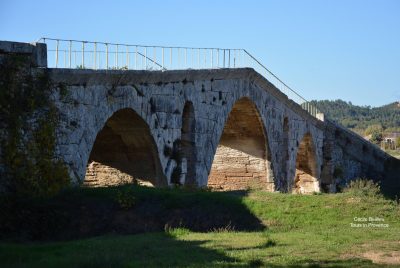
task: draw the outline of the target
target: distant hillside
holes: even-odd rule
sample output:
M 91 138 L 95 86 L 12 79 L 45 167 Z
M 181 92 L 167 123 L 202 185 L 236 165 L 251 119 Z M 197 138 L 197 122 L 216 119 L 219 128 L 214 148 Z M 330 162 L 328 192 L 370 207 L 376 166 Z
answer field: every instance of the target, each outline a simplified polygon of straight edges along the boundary
M 400 131 L 400 103 L 396 102 L 379 107 L 372 108 L 369 106 L 358 106 L 354 105 L 350 102 L 346 102 L 342 100 L 328 101 L 330 100 L 323 100 L 321 101 L 312 101 L 312 103 L 318 107 L 327 117 L 339 123 L 348 128 L 350 128 L 360 133 L 364 131 L 368 126 L 375 125 L 381 125 L 385 131 Z

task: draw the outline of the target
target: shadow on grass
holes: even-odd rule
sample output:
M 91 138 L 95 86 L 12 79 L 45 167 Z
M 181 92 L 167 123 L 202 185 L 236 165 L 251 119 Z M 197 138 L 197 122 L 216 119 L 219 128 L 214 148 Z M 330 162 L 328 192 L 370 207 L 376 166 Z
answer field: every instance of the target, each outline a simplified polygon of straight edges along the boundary
M 303 267 L 312 268 L 333 267 L 338 268 L 357 267 L 361 267 L 365 268 L 372 267 L 388 267 L 384 265 L 378 265 L 371 262 L 373 261 L 368 260 L 353 258 L 354 259 L 334 260 L 302 260 L 292 264 L 276 264 L 265 262 L 260 259 L 255 259 L 248 262 L 248 267 L 260 267 L 281 268 L 285 267 L 292 268 L 299 268 Z
M 0 256 L 2 267 L 98 267 L 225 267 L 331 267 L 378 267 L 370 261 L 361 259 L 319 260 L 303 259 L 295 262 L 282 259 L 275 259 L 283 263 L 277 264 L 265 259 L 256 259 L 247 260 L 228 256 L 223 250 L 206 248 L 207 240 L 197 241 L 181 240 L 177 237 L 166 233 L 148 233 L 143 234 L 120 236 L 103 236 L 94 238 L 64 242 L 38 242 L 22 244 L 10 243 L 0 243 Z M 278 257 L 283 255 L 267 255 L 271 257 Z
M 0 201 L 1 216 L 3 220 L 0 223 L 0 239 L 7 239 L 27 241 L 44 240 L 65 240 L 76 239 L 107 234 L 132 234 L 163 231 L 167 228 L 183 227 L 192 231 L 205 232 L 216 230 L 257 231 L 266 229 L 259 219 L 249 211 L 242 201 L 243 197 L 246 193 L 236 194 L 220 192 L 211 192 L 199 190 L 172 189 L 168 188 L 154 188 L 126 185 L 117 187 L 68 189 L 54 198 L 28 200 L 12 199 Z M 132 204 L 127 208 L 122 208 L 121 204 L 125 202 L 128 198 Z
M 229 257 L 220 251 L 208 249 L 203 246 L 208 241 L 182 241 L 175 238 L 164 233 L 153 233 L 149 234 L 144 234 L 124 236 L 106 236 L 76 241 L 51 243 L 15 244 L 0 244 L 0 258 L 2 263 L 2 267 L 177 267 L 185 267 L 189 266 L 204 267 L 232 264 L 238 262 L 233 258 Z

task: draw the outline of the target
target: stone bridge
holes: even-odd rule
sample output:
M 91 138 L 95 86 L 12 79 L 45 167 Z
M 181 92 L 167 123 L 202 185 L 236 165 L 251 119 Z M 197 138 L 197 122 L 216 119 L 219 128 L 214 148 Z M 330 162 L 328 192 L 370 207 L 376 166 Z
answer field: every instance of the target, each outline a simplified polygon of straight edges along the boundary
M 54 86 L 53 100 L 60 112 L 60 122 L 57 130 L 56 155 L 68 166 L 72 183 L 93 186 L 110 185 L 134 181 L 155 186 L 164 186 L 176 184 L 225 190 L 260 188 L 272 191 L 307 193 L 323 191 L 336 191 L 337 186 L 357 177 L 383 178 L 385 170 L 385 163 L 389 157 L 381 150 L 350 131 L 324 118 L 322 114 L 314 117 L 280 91 L 264 77 L 250 68 L 163 71 L 95 70 L 38 68 L 37 72 L 48 71 Z

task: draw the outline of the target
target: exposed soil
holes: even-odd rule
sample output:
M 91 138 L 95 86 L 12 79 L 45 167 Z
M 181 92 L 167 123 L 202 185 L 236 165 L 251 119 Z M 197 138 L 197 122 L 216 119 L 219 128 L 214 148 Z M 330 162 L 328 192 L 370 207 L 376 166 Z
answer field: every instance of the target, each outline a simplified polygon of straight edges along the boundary
M 400 265 L 400 241 L 395 242 L 391 241 L 377 240 L 379 241 L 373 241 L 369 243 L 359 246 L 354 250 L 359 253 L 347 254 L 341 257 L 345 258 L 361 258 L 371 260 L 373 263 L 385 265 Z
M 398 251 L 387 252 L 383 251 L 369 251 L 362 254 L 363 257 L 370 260 L 375 263 L 380 264 L 387 264 L 389 265 L 400 264 L 400 252 Z

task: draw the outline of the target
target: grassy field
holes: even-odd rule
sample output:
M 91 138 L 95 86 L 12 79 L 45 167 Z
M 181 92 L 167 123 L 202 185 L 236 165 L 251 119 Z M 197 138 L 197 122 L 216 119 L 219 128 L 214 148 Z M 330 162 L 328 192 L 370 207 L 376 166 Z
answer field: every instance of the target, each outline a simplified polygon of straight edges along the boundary
M 385 152 L 386 152 L 394 157 L 398 159 L 400 159 L 400 150 L 385 150 Z
M 336 194 L 305 195 L 294 195 L 256 191 L 241 193 L 226 193 L 194 192 L 178 189 L 144 189 L 137 186 L 131 194 L 137 197 L 131 211 L 142 202 L 150 202 L 145 196 L 162 197 L 159 202 L 168 203 L 168 209 L 175 210 L 175 206 L 192 206 L 197 202 L 208 203 L 205 212 L 215 203 L 217 207 L 221 205 L 228 209 L 231 203 L 233 212 L 238 211 L 239 216 L 247 212 L 258 219 L 264 226 L 264 230 L 244 231 L 235 230 L 235 223 L 227 222 L 224 226 L 200 232 L 186 226 L 176 227 L 164 226 L 164 231 L 125 235 L 111 233 L 84 239 L 54 242 L 13 242 L 9 240 L 0 242 L 0 267 L 188 267 L 323 267 L 400 267 L 400 206 L 396 201 L 388 200 L 378 196 L 352 192 Z M 79 194 L 74 193 L 74 199 L 89 195 L 104 199 L 112 200 L 118 189 L 110 189 L 80 190 Z M 378 223 L 388 224 L 388 227 L 351 227 L 351 223 L 363 223 L 368 225 L 372 221 L 360 222 L 354 219 L 370 217 L 384 219 Z

